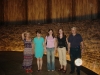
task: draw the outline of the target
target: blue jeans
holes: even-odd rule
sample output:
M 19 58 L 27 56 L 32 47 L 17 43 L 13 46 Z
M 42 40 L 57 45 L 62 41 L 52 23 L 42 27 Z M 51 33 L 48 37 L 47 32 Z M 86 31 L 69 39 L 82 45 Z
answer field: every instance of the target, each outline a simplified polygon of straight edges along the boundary
M 55 57 L 54 52 L 54 48 L 47 48 L 47 66 L 48 70 L 55 70 Z

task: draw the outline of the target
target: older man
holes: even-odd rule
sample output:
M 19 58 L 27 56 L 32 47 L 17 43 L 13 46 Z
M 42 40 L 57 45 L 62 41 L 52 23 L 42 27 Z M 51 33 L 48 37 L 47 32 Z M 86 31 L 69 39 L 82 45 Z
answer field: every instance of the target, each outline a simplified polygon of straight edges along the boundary
M 77 33 L 76 28 L 77 27 L 72 27 L 71 30 L 72 34 L 68 37 L 68 53 L 70 54 L 71 64 L 71 70 L 70 74 L 73 74 L 75 70 L 75 61 L 77 58 L 81 58 L 81 52 L 83 52 L 83 40 L 80 34 Z M 77 71 L 77 75 L 80 75 L 80 66 L 76 66 L 77 70 L 75 71 Z

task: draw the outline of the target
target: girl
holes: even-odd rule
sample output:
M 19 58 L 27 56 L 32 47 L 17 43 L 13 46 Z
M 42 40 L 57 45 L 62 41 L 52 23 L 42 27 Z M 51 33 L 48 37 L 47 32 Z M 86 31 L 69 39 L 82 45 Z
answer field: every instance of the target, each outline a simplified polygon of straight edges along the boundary
M 56 40 L 54 36 L 53 30 L 51 29 L 49 29 L 48 34 L 45 39 L 46 48 L 47 52 L 47 67 L 49 72 L 50 70 L 53 71 L 55 70 L 55 56 L 56 44 Z
M 57 38 L 58 44 L 58 50 L 59 58 L 60 66 L 61 66 L 59 70 L 57 71 L 64 71 L 62 72 L 66 73 L 66 63 L 67 65 L 66 58 L 66 47 L 67 39 L 65 35 L 64 34 L 63 30 L 61 29 L 59 29 L 59 34 Z
M 42 66 L 43 60 L 42 59 L 44 52 L 44 39 L 45 38 L 41 37 L 41 31 L 39 30 L 37 30 L 36 33 L 37 36 L 33 39 L 34 48 L 35 54 L 36 59 L 37 57 L 37 61 L 38 71 L 37 72 L 41 71 L 42 70 Z
M 26 73 L 33 72 L 31 68 L 32 68 L 32 64 L 33 56 L 33 52 L 32 48 L 33 50 L 32 41 L 30 37 L 30 33 L 29 32 L 25 32 L 23 33 L 22 34 L 22 39 L 24 43 L 24 48 L 25 46 L 24 50 L 24 54 L 23 67 L 26 71 Z

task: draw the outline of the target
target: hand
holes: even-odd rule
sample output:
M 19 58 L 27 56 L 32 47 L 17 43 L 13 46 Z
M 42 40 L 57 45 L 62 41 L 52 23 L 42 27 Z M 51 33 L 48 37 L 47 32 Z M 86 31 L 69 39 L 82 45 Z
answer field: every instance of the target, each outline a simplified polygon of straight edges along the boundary
M 83 48 L 81 51 L 82 55 L 84 52 Z
M 70 54 L 70 50 L 68 50 L 68 54 Z
M 54 54 L 57 54 L 57 50 L 54 50 Z
M 48 53 L 47 52 L 46 48 L 44 51 L 44 54 Z

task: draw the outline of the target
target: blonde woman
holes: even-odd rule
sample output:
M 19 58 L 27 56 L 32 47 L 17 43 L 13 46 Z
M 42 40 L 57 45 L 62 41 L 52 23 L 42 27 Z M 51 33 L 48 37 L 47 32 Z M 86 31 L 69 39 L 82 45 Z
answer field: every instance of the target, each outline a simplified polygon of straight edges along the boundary
M 29 32 L 26 32 L 22 33 L 22 39 L 24 43 L 24 53 L 23 51 L 24 55 L 23 66 L 22 64 L 23 68 L 26 70 L 26 74 L 27 73 L 31 72 L 29 73 L 33 72 L 31 68 L 32 68 L 32 64 L 33 56 L 33 49 L 32 40 L 30 36 L 30 33 Z

